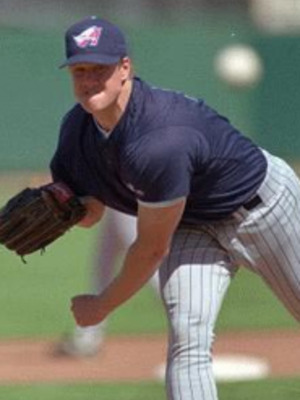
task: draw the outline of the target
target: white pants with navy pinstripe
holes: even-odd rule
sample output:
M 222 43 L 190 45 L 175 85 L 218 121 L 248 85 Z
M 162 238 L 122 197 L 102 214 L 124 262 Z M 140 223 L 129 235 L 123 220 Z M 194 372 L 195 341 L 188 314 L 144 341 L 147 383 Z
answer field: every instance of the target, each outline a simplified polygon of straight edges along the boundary
M 220 308 L 231 279 L 239 266 L 243 266 L 260 275 L 294 317 L 300 322 L 300 181 L 290 167 L 283 161 L 266 153 L 268 161 L 268 169 L 266 177 L 258 192 L 263 202 L 249 212 L 242 207 L 226 220 L 202 225 L 198 230 L 181 229 L 175 234 L 170 253 L 160 268 L 161 289 L 170 325 L 169 343 L 166 378 L 168 400 L 216 400 L 218 396 L 212 370 L 211 350 L 214 337 L 214 328 Z

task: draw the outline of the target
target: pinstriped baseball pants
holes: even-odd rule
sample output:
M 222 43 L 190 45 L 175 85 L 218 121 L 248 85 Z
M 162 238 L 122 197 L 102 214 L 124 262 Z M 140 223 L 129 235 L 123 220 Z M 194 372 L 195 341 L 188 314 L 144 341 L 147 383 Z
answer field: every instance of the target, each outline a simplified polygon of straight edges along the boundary
M 300 320 L 300 182 L 293 170 L 283 161 L 265 152 L 268 162 L 268 168 L 266 177 L 258 191 L 263 202 L 249 212 L 242 207 L 225 220 L 201 225 L 198 230 L 179 229 L 174 236 L 170 253 L 161 266 L 160 271 L 161 290 L 170 326 L 166 379 L 168 400 L 216 400 L 218 396 L 212 370 L 211 348 L 213 343 L 215 323 L 225 295 L 233 276 L 240 266 L 247 268 L 261 276 L 274 293 L 296 319 Z

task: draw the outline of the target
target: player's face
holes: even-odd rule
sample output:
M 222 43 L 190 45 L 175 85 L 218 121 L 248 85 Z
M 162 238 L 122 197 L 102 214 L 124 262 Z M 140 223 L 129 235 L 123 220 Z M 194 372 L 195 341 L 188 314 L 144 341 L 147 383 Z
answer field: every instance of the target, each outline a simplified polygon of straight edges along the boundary
M 92 114 L 96 114 L 107 109 L 116 104 L 121 93 L 124 82 L 128 79 L 130 72 L 129 59 L 124 58 L 117 64 L 112 65 L 92 64 L 76 64 L 69 67 L 73 82 L 74 92 L 75 96 L 86 111 Z

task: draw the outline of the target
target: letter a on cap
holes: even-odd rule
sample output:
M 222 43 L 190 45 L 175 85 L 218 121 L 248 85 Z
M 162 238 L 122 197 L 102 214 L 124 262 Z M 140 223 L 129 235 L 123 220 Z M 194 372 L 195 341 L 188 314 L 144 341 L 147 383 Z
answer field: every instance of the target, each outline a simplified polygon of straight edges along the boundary
M 96 47 L 98 44 L 101 35 L 102 29 L 102 28 L 97 26 L 93 26 L 89 28 L 88 28 L 78 35 L 73 37 L 78 47 L 82 48 L 91 47 Z

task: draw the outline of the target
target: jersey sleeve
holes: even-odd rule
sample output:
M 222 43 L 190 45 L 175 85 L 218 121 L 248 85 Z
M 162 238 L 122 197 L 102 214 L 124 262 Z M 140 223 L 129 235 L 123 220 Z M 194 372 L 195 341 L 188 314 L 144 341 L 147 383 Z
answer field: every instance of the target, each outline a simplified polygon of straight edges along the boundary
M 56 152 L 50 163 L 50 170 L 52 177 L 53 181 L 64 181 L 66 184 L 69 179 L 68 180 L 68 175 L 60 159 L 58 152 Z
M 50 162 L 50 170 L 53 181 L 61 181 L 68 185 L 76 194 L 84 195 L 80 191 L 74 180 L 70 171 L 70 167 L 67 163 L 69 159 L 68 152 L 66 151 L 70 146 L 68 138 L 67 136 L 68 132 L 67 126 L 68 122 L 68 118 L 70 113 L 67 113 L 62 120 L 61 123 L 57 148 Z

